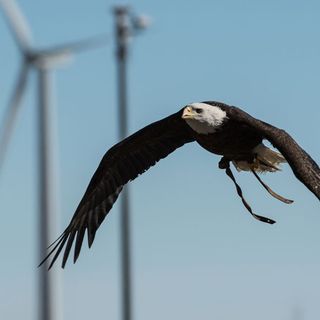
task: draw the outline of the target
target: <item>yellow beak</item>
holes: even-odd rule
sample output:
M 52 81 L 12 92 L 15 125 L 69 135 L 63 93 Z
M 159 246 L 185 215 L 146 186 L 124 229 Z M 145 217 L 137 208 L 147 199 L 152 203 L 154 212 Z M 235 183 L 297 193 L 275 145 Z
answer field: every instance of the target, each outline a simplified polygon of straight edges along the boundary
M 192 119 L 194 117 L 194 113 L 192 108 L 188 106 L 189 107 L 187 107 L 183 110 L 182 119 Z

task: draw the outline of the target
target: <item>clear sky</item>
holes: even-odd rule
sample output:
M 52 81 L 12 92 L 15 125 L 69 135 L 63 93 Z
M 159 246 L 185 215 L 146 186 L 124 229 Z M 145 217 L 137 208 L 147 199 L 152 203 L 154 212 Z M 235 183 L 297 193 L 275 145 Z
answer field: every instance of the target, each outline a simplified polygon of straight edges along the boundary
M 244 209 L 231 182 L 217 166 L 220 157 L 209 154 L 195 144 L 184 146 L 131 184 L 133 265 L 134 287 L 134 317 L 139 320 L 182 319 L 186 320 L 203 319 L 276 320 L 293 319 L 295 310 L 299 310 L 305 320 L 319 319 L 320 274 L 320 221 L 319 202 L 293 175 L 288 165 L 278 175 L 268 174 L 263 177 L 276 191 L 296 201 L 290 207 L 270 197 L 248 173 L 237 174 L 246 195 L 256 212 L 275 219 L 277 224 L 270 226 L 254 220 Z M 219 1 L 139 1 L 129 2 L 138 13 L 146 13 L 154 20 L 150 28 L 132 41 L 129 72 L 130 133 L 176 111 L 190 101 L 216 100 L 239 106 L 255 116 L 285 129 L 319 162 L 320 78 L 319 1 L 239 1 L 235 0 Z M 55 73 L 55 106 L 57 117 L 59 176 L 60 222 L 57 234 L 66 226 L 104 152 L 117 142 L 117 114 L 112 7 L 115 3 L 104 0 L 88 1 L 71 0 L 41 1 L 19 0 L 20 4 L 31 26 L 35 45 L 42 47 L 62 43 L 105 32 L 111 35 L 110 46 L 76 56 L 73 62 Z M 1 175 L 0 186 L 0 245 L 1 255 L 0 318 L 32 320 L 36 317 L 37 241 L 37 208 L 36 77 L 32 72 L 14 134 Z M 120 319 L 119 260 L 119 208 L 116 204 L 99 231 L 92 249 L 83 251 L 76 265 L 68 264 L 63 273 L 63 319 Z M 19 52 L 1 15 L 0 24 L 1 71 L 0 78 L 0 116 L 6 106 L 20 62 Z

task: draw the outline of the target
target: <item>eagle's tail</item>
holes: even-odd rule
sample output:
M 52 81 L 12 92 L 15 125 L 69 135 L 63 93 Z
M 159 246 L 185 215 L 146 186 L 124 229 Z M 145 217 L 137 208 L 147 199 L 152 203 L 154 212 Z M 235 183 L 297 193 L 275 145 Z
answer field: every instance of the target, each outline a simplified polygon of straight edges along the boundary
M 276 151 L 272 150 L 261 143 L 252 150 L 256 156 L 254 162 L 250 163 L 246 161 L 238 161 L 234 160 L 233 163 L 238 171 L 249 171 L 254 170 L 257 172 L 273 172 L 281 170 L 280 167 L 281 164 L 286 162 L 286 159 L 282 155 L 282 154 Z

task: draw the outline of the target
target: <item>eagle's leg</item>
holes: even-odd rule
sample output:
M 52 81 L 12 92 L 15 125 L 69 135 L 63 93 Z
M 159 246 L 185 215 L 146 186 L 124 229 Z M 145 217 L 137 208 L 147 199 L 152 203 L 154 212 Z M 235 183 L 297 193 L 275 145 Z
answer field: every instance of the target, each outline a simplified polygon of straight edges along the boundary
M 293 203 L 293 200 L 287 199 L 281 196 L 275 192 L 267 185 L 263 182 L 254 169 L 251 169 L 252 172 L 256 178 L 260 183 L 268 192 L 271 195 L 275 198 L 287 204 L 289 204 Z
M 238 184 L 230 168 L 230 160 L 224 157 L 220 160 L 219 164 L 219 168 L 221 169 L 225 169 L 227 174 L 231 179 L 235 185 L 238 194 L 242 201 L 242 202 L 246 208 L 254 218 L 258 220 L 266 223 L 273 224 L 275 223 L 275 221 L 271 219 L 255 214 L 248 203 L 245 199 L 243 195 L 241 187 Z
M 218 164 L 219 168 L 222 169 L 226 169 L 230 167 L 230 161 L 232 161 L 225 157 L 222 157 Z

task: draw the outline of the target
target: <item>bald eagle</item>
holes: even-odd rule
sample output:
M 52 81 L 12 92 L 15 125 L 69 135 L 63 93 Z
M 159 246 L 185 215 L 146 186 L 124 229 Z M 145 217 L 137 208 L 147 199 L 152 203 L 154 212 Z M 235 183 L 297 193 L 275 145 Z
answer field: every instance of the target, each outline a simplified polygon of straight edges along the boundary
M 189 104 L 176 113 L 147 126 L 115 145 L 106 152 L 91 180 L 84 195 L 73 216 L 70 223 L 61 235 L 51 246 L 50 251 L 40 265 L 53 254 L 53 258 L 49 266 L 50 269 L 65 246 L 62 262 L 63 269 L 66 263 L 73 243 L 75 242 L 74 255 L 74 263 L 78 259 L 86 230 L 89 249 L 94 241 L 96 232 L 117 199 L 124 185 L 144 172 L 178 148 L 187 143 L 195 141 L 208 151 L 222 156 L 219 165 L 233 181 L 244 205 L 254 218 L 272 225 L 275 221 L 255 214 L 243 196 L 242 191 L 235 179 L 230 167 L 231 162 L 238 171 L 251 171 L 265 189 L 273 196 L 286 203 L 293 202 L 277 194 L 261 180 L 256 172 L 274 172 L 279 170 L 281 163 L 288 162 L 296 177 L 320 200 L 320 169 L 316 163 L 295 141 L 288 133 L 267 123 L 254 118 L 239 108 L 215 101 L 205 101 L 205 102 Z M 273 151 L 263 144 L 265 138 L 280 152 Z

